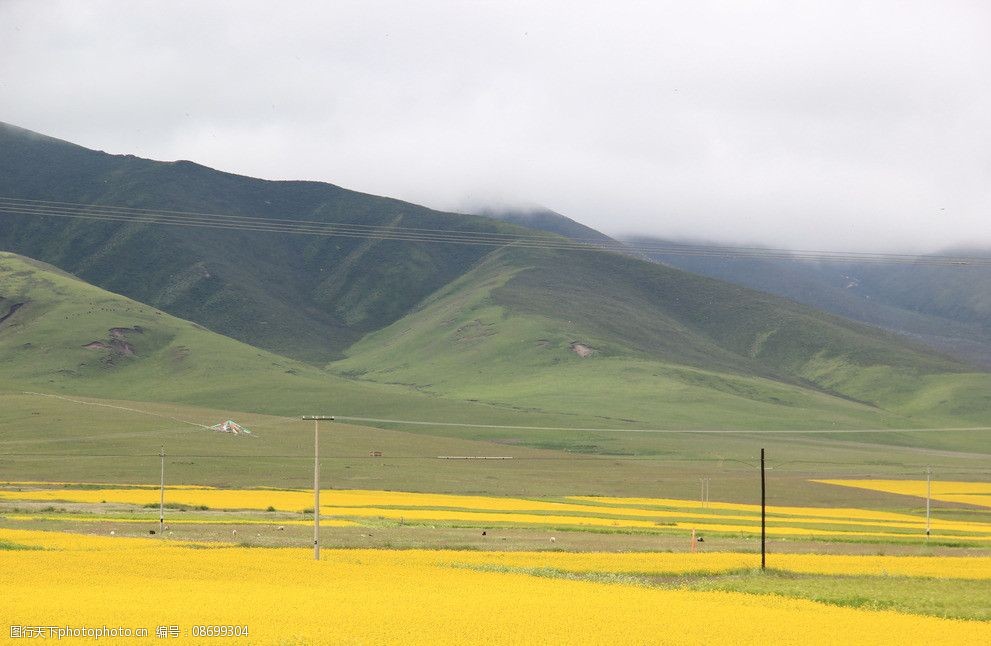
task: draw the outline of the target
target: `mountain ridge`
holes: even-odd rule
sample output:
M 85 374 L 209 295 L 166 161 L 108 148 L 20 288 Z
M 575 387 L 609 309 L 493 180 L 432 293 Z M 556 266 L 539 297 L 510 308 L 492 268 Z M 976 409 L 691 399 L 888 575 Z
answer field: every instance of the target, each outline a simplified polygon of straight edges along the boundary
M 335 356 L 369 330 L 399 317 L 423 297 L 453 279 L 488 251 L 486 247 L 360 240 L 170 227 L 142 224 L 66 221 L 6 213 L 0 233 L 0 247 L 51 263 L 110 290 L 165 309 L 246 342 L 318 364 Z M 413 220 L 418 226 L 467 232 L 517 233 L 526 231 L 481 217 L 443 213 L 389 198 L 372 196 L 317 182 L 258 180 L 215 170 L 190 162 L 157 162 L 126 155 L 108 155 L 8 126 L 0 126 L 0 196 L 144 208 L 314 220 L 318 222 L 387 226 Z M 321 274 L 339 269 L 337 285 L 324 280 Z M 241 253 L 242 261 L 233 268 L 228 259 Z M 395 287 L 379 292 L 374 288 L 391 282 Z
M 848 319 L 891 331 L 977 367 L 991 370 L 991 269 L 958 265 L 934 266 L 927 264 L 898 263 L 816 262 L 782 258 L 761 259 L 721 257 L 717 254 L 693 255 L 655 252 L 647 254 L 650 259 L 670 266 L 787 298 Z M 644 237 L 624 239 L 635 245 L 656 245 L 668 241 Z M 972 257 L 991 253 L 986 250 L 970 249 L 965 254 Z
M 383 240 L 374 236 L 334 237 L 126 222 L 84 221 L 0 213 L 0 247 L 53 264 L 89 282 L 243 342 L 335 372 L 340 386 L 405 389 L 449 405 L 472 402 L 525 414 L 598 418 L 601 410 L 610 423 L 775 426 L 785 423 L 854 427 L 862 423 L 884 426 L 986 420 L 991 409 L 982 394 L 987 375 L 970 376 L 967 365 L 889 334 L 761 292 L 649 262 L 615 251 L 447 244 L 425 239 Z M 161 162 L 101 153 L 0 127 L 0 196 L 205 213 L 306 220 L 331 224 L 434 229 L 474 238 L 483 235 L 535 236 L 535 231 L 483 217 L 442 212 L 321 183 L 259 180 L 213 170 L 191 162 Z M 550 211 L 554 226 L 583 227 Z M 88 340 L 114 346 L 106 333 Z

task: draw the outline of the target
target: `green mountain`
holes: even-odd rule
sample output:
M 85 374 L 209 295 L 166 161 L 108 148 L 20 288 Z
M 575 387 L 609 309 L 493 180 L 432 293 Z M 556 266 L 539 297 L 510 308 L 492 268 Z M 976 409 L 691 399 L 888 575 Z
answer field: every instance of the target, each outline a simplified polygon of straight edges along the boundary
M 834 314 L 892 331 L 974 365 L 991 368 L 991 268 L 959 265 L 942 266 L 918 263 L 891 264 L 844 262 L 815 262 L 796 259 L 757 259 L 720 257 L 716 255 L 653 253 L 648 257 L 666 265 L 785 297 Z M 649 238 L 632 238 L 627 241 L 633 246 L 669 244 L 665 241 Z M 941 254 L 973 257 L 988 256 L 988 250 L 963 250 Z
M 159 308 L 247 343 L 314 363 L 329 361 L 366 333 L 398 319 L 429 294 L 462 274 L 491 249 L 484 246 L 419 243 L 342 237 L 328 237 L 55 218 L 17 214 L 0 211 L 0 248 L 48 262 L 93 284 Z M 186 161 L 166 163 L 95 151 L 0 123 L 0 197 L 159 209 L 390 227 L 412 227 L 470 233 L 519 232 L 523 230 L 479 217 L 438 212 L 400 201 L 353 192 L 326 183 L 265 181 L 221 172 Z
M 633 357 L 617 344 L 610 357 L 600 340 L 562 327 L 568 322 L 529 313 L 512 299 L 525 297 L 527 286 L 512 281 L 561 257 L 502 251 L 437 293 L 404 322 L 418 325 L 393 357 L 383 345 L 375 359 L 413 375 L 414 362 L 425 361 L 423 389 L 337 377 L 310 365 L 254 348 L 153 308 L 93 286 L 46 264 L 0 252 L 0 462 L 5 480 L 154 483 L 159 479 L 159 448 L 165 448 L 167 483 L 302 489 L 312 482 L 313 423 L 299 421 L 300 413 L 334 413 L 398 419 L 465 421 L 490 425 L 482 429 L 438 424 L 377 428 L 340 421 L 321 427 L 322 481 L 325 487 L 523 496 L 606 495 L 662 495 L 689 499 L 698 492 L 699 474 L 712 474 L 714 499 L 752 503 L 757 497 L 757 472 L 750 466 L 762 447 L 770 455 L 773 499 L 778 504 L 850 505 L 848 493 L 807 481 L 812 473 L 870 473 L 882 478 L 920 472 L 938 448 L 937 473 L 973 473 L 987 463 L 986 432 L 755 435 L 747 432 L 716 435 L 632 432 L 641 427 L 730 427 L 738 429 L 906 426 L 922 422 L 797 385 Z M 236 437 L 199 428 L 232 418 L 252 429 L 251 437 Z M 596 351 L 583 360 L 568 345 L 576 333 Z M 512 460 L 438 460 L 436 456 L 513 456 Z M 357 347 L 366 360 L 377 346 L 374 335 Z M 549 430 L 554 426 L 610 428 L 616 432 Z M 562 296 L 581 307 L 581 292 L 568 285 Z M 443 347 L 453 339 L 464 348 L 460 357 Z M 870 503 L 887 506 L 906 503 L 884 497 Z M 402 332 L 383 330 L 383 342 Z M 492 403 L 464 401 L 479 396 Z
M 251 403 L 251 408 L 264 410 L 299 398 L 300 392 L 308 392 L 317 402 L 332 393 L 335 398 L 373 399 L 375 392 L 367 392 L 368 386 L 330 377 L 312 366 L 255 348 L 169 315 L 160 310 L 92 286 L 53 267 L 11 253 L 0 253 L 0 383 L 8 388 L 97 395 L 136 400 L 189 400 L 233 405 Z
M 59 431 L 51 437 L 83 437 L 71 451 L 108 451 L 116 442 L 148 444 L 155 428 L 181 434 L 185 409 L 132 402 L 170 402 L 211 407 L 218 422 L 233 413 L 251 426 L 254 412 L 277 413 L 287 425 L 302 412 L 330 412 L 374 417 L 463 421 L 493 425 L 485 429 L 436 425 L 408 427 L 415 431 L 435 435 L 589 453 L 653 455 L 696 454 L 706 445 L 724 455 L 750 455 L 757 439 L 744 435 L 722 437 L 712 446 L 691 436 L 597 431 L 560 432 L 542 427 L 637 429 L 642 427 L 767 429 L 902 427 L 934 423 L 934 418 L 897 414 L 799 386 L 764 378 L 688 367 L 631 355 L 619 346 L 608 348 L 593 336 L 579 336 L 595 347 L 584 360 L 569 346 L 575 330 L 561 330 L 562 322 L 530 314 L 510 304 L 519 294 L 511 278 L 522 274 L 513 252 L 501 252 L 438 294 L 404 322 L 420 325 L 404 333 L 386 329 L 355 347 L 358 359 L 381 361 L 379 376 L 368 370 L 364 376 L 397 382 L 396 377 L 434 379 L 436 383 L 377 383 L 351 375 L 336 376 L 309 365 L 253 348 L 129 299 L 102 290 L 44 264 L 5 252 L 0 258 L 0 396 L 21 406 L 10 412 L 14 444 L 48 442 L 21 429 L 37 426 L 37 410 L 59 411 L 57 419 L 46 417 L 42 427 L 81 424 L 80 430 Z M 980 450 L 979 436 L 964 432 L 929 434 L 863 434 L 858 440 L 971 451 Z M 268 418 L 260 432 L 267 438 L 259 447 L 243 445 L 252 454 L 276 445 L 280 455 L 306 449 L 307 434 L 295 426 L 286 438 L 269 437 L 281 427 Z M 150 408 L 160 412 L 155 426 L 142 422 L 134 437 L 119 429 L 101 431 L 107 423 L 135 424 L 133 414 Z M 841 447 L 850 445 L 851 435 L 817 435 L 815 446 Z M 221 446 L 222 441 L 196 435 L 181 444 Z M 348 426 L 348 446 L 377 441 L 359 439 L 360 429 Z M 75 395 L 101 396 L 109 401 L 86 405 L 70 398 Z M 468 354 L 440 350 L 452 335 Z M 71 401 L 44 399 L 21 392 L 69 396 Z M 782 438 L 761 438 L 787 451 Z M 441 454 L 456 447 L 445 440 L 437 448 Z M 800 454 L 810 448 L 798 440 L 794 450 Z M 332 365 L 331 370 L 344 371 L 350 361 Z M 272 458 L 282 469 L 293 466 Z M 497 447 L 473 448 L 498 453 Z
M 894 336 L 773 296 L 616 253 L 315 235 L 44 217 L 7 207 L 0 211 L 0 247 L 47 262 L 90 283 L 80 293 L 99 288 L 133 299 L 126 316 L 90 305 L 110 296 L 69 297 L 43 290 L 49 274 L 18 283 L 23 268 L 11 270 L 0 293 L 1 384 L 111 397 L 232 406 L 244 410 L 292 415 L 325 401 L 347 414 L 412 419 L 468 420 L 482 423 L 625 428 L 868 428 L 983 425 L 991 422 L 991 376 Z M 315 221 L 324 223 L 429 229 L 468 235 L 537 233 L 487 218 L 446 213 L 314 182 L 270 182 L 223 173 L 188 162 L 167 163 L 104 154 L 7 126 L 0 128 L 0 197 Z M 493 430 L 501 439 L 555 447 L 560 434 Z M 568 450 L 620 450 L 615 440 L 568 438 Z M 435 427 L 434 433 L 465 432 Z
M 407 385 L 438 395 L 546 410 L 594 412 L 607 419 L 663 420 L 674 425 L 761 427 L 840 427 L 967 423 L 986 423 L 991 417 L 991 375 L 975 373 L 958 363 L 907 344 L 896 336 L 824 314 L 780 298 L 612 253 L 503 249 L 424 302 L 418 310 L 348 349 L 349 358 L 329 367 L 349 377 Z
M 99 288 L 44 263 L 0 251 L 0 391 L 84 395 L 134 401 L 180 402 L 230 410 L 272 413 L 295 418 L 302 414 L 318 412 L 460 420 L 483 420 L 488 423 L 507 423 L 506 411 L 494 407 L 431 397 L 400 387 L 358 382 L 334 376 L 316 367 L 244 344 L 149 306 Z M 557 417 L 535 414 L 523 417 L 523 422 L 546 424 L 560 422 Z

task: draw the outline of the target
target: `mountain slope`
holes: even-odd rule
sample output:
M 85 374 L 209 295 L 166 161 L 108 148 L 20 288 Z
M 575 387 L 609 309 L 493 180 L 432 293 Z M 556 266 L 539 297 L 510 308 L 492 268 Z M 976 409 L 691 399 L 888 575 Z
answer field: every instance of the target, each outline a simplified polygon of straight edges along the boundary
M 154 330 L 148 321 L 99 317 L 84 338 L 65 337 L 66 362 L 9 345 L 7 373 L 16 383 L 43 383 L 100 396 L 171 399 L 207 404 L 237 397 L 240 409 L 295 414 L 327 399 L 355 415 L 371 415 L 387 409 L 402 418 L 433 419 L 463 413 L 478 422 L 524 423 L 540 419 L 585 426 L 777 428 L 963 425 L 982 423 L 989 417 L 988 375 L 969 375 L 967 366 L 888 334 L 826 315 L 773 296 L 614 253 L 450 244 L 82 220 L 0 214 L 0 246 L 32 253 L 87 280 L 221 332 L 318 365 L 327 365 L 344 379 L 264 353 L 238 369 L 216 371 L 226 353 L 236 357 L 258 351 L 202 337 L 196 356 L 211 357 L 188 378 L 172 378 L 168 352 L 180 334 L 112 332 L 138 325 Z M 389 226 L 410 226 L 468 233 L 528 233 L 524 229 L 478 217 L 448 214 L 313 182 L 269 182 L 222 173 L 187 162 L 163 163 L 95 152 L 9 127 L 0 128 L 0 195 L 261 216 Z M 100 368 L 85 359 L 108 348 L 82 349 L 81 345 L 99 342 L 113 348 L 121 333 L 136 351 Z M 7 330 L 39 308 L 25 305 L 3 321 Z M 50 334 L 75 334 L 74 328 L 49 317 Z M 4 295 L 12 309 L 19 292 Z
M 599 245 L 621 247 L 622 243 L 596 230 L 552 210 L 540 207 L 529 208 L 490 208 L 478 210 L 477 214 L 483 216 L 533 229 L 557 234 L 576 241 L 591 243 Z
M 429 397 L 401 388 L 361 383 L 337 377 L 306 364 L 251 347 L 117 294 L 102 290 L 45 264 L 13 254 L 0 252 L 0 390 L 74 394 L 140 401 L 181 402 L 237 410 L 297 416 L 304 413 L 321 412 L 393 416 L 401 414 L 441 419 L 478 419 L 505 423 L 507 415 L 502 411 L 483 406 Z M 547 424 L 558 420 L 534 415 L 528 420 Z
M 947 423 L 954 420 L 985 424 L 989 420 L 991 375 L 971 375 L 963 365 L 904 344 L 897 337 L 820 313 L 778 298 L 611 253 L 506 249 L 493 254 L 471 272 L 431 297 L 414 313 L 352 346 L 347 359 L 331 364 L 330 369 L 355 378 L 408 385 L 445 396 L 540 409 L 596 411 L 604 418 L 645 420 L 694 426 L 783 427 L 861 427 Z M 944 399 L 932 400 L 938 390 Z
M 488 424 L 481 429 L 446 425 L 412 426 L 410 430 L 435 435 L 493 440 L 515 448 L 453 444 L 448 440 L 415 440 L 365 432 L 360 428 L 329 429 L 331 444 L 346 454 L 363 455 L 371 448 L 428 456 L 495 453 L 537 458 L 515 445 L 562 449 L 572 452 L 674 456 L 689 459 L 753 455 L 756 446 L 778 447 L 777 456 L 828 452 L 832 459 L 860 459 L 879 442 L 932 447 L 954 451 L 985 451 L 979 437 L 969 433 L 877 434 L 754 437 L 744 433 L 703 441 L 696 435 L 551 430 L 555 426 L 638 429 L 647 421 L 661 428 L 872 428 L 921 424 L 924 418 L 911 419 L 793 385 L 618 355 L 581 359 L 567 347 L 575 331 L 562 329 L 557 337 L 540 338 L 562 322 L 513 312 L 499 300 L 521 270 L 514 259 L 494 258 L 433 297 L 415 317 L 426 323 L 404 337 L 459 330 L 462 342 L 475 348 L 475 356 L 458 358 L 418 351 L 411 342 L 399 349 L 367 339 L 386 363 L 401 359 L 413 368 L 419 360 L 448 361 L 451 372 L 430 370 L 428 378 L 441 377 L 436 389 L 428 384 L 421 389 L 448 392 L 447 398 L 415 388 L 337 378 L 313 367 L 253 348 L 136 302 L 89 285 L 50 266 L 11 254 L 0 252 L 0 396 L 14 408 L 5 412 L 8 449 L 28 455 L 54 450 L 84 455 L 126 452 L 152 454 L 167 436 L 171 449 L 264 456 L 264 468 L 232 464 L 229 457 L 176 463 L 170 468 L 214 479 L 219 483 L 270 481 L 274 485 L 306 481 L 292 456 L 308 451 L 309 431 L 291 423 L 303 411 Z M 236 411 L 237 420 L 254 424 L 253 411 L 288 416 L 264 420 L 254 442 L 232 444 L 215 435 L 185 435 L 188 425 L 167 418 L 219 422 Z M 343 467 L 336 459 L 335 483 L 404 478 L 361 459 Z M 478 468 L 459 461 L 465 468 L 439 470 L 431 464 L 418 471 L 447 486 L 468 487 Z M 499 469 L 501 486 L 517 486 L 511 474 L 532 478 L 546 463 L 523 460 L 510 473 Z M 480 335 L 449 319 L 451 307 L 469 321 L 502 323 L 492 336 Z M 114 401 L 90 404 L 24 395 L 20 391 L 105 397 Z M 142 402 L 169 402 L 210 406 L 196 417 L 183 408 Z M 73 469 L 92 474 L 98 460 L 72 461 Z M 494 338 L 503 342 L 493 353 L 479 341 Z M 540 345 L 522 347 L 512 341 L 536 337 Z M 492 403 L 468 402 L 472 389 Z M 482 272 L 492 277 L 488 286 L 475 281 Z M 140 465 L 126 468 L 127 473 L 146 473 Z M 157 419 L 140 415 L 143 410 L 156 411 Z M 449 385 L 461 381 L 461 393 Z M 108 464 L 105 473 L 121 471 Z M 488 363 L 503 356 L 503 365 Z
M 964 361 L 991 369 L 991 269 L 953 265 L 946 267 L 916 264 L 822 263 L 784 259 L 742 259 L 713 256 L 654 253 L 648 255 L 652 260 L 688 271 L 782 296 L 837 315 L 893 331 Z M 634 245 L 665 243 L 660 240 L 648 238 L 630 238 L 629 242 Z M 963 255 L 978 256 L 988 252 L 970 251 Z
M 458 276 L 487 252 L 490 247 L 297 235 L 54 218 L 10 213 L 0 211 L 0 248 L 49 262 L 92 283 L 162 309 L 248 343 L 314 363 L 327 361 L 366 333 L 398 319 L 423 298 Z M 224 173 L 185 161 L 166 163 L 94 151 L 0 123 L 0 196 L 7 197 L 251 216 L 379 226 L 399 226 L 471 232 L 520 232 L 518 228 L 486 218 L 437 212 L 400 201 L 362 194 L 318 182 L 271 182 Z

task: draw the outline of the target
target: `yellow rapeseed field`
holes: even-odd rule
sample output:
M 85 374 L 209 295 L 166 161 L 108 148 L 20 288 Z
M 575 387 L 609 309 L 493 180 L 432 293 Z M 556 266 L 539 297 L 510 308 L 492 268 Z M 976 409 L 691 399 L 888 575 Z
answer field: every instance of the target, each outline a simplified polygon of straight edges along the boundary
M 850 530 L 833 530 L 820 528 L 790 527 L 768 527 L 766 533 L 770 536 L 811 537 L 886 538 L 919 538 L 920 534 L 916 533 Z M 758 535 L 762 532 L 759 526 L 715 523 L 702 524 L 690 522 L 677 522 L 675 527 L 687 530 L 695 529 L 721 533 Z M 942 537 L 962 539 L 975 542 L 991 541 L 991 535 L 968 535 L 950 534 L 945 532 L 938 535 Z
M 932 500 L 960 503 L 991 508 L 991 483 L 981 482 L 963 482 L 934 480 L 930 483 Z M 923 480 L 816 480 L 815 482 L 919 497 L 924 498 L 927 492 L 927 482 Z
M 271 506 L 281 510 L 296 511 L 313 507 L 313 492 L 270 490 L 236 490 L 181 486 L 166 488 L 166 500 L 170 503 L 194 506 L 204 505 L 214 509 L 254 509 L 263 510 Z M 105 489 L 65 489 L 48 488 L 22 491 L 0 490 L 0 499 L 79 502 L 84 503 L 126 503 L 139 505 L 158 504 L 160 495 L 158 488 L 126 489 L 115 488 Z
M 515 498 L 362 490 L 324 490 L 321 495 L 321 513 L 342 523 L 350 519 L 386 519 L 392 521 L 456 523 L 474 526 L 509 524 L 588 527 L 662 531 L 699 529 L 711 532 L 753 534 L 758 531 L 759 506 L 713 502 L 703 512 L 694 501 L 641 498 L 573 497 L 566 502 Z M 899 513 L 848 508 L 836 509 L 773 506 L 768 509 L 768 531 L 771 536 L 805 536 L 885 538 L 917 538 L 923 535 L 924 518 Z M 231 510 L 263 510 L 270 507 L 285 511 L 301 511 L 313 506 L 311 491 L 262 489 L 239 490 L 189 486 L 167 487 L 166 498 L 168 503 Z M 88 503 L 125 503 L 139 505 L 156 505 L 160 493 L 154 488 L 120 489 L 41 488 L 28 486 L 27 490 L 0 489 L 0 499 Z M 935 536 L 980 541 L 991 540 L 991 524 L 935 518 L 930 525 Z
M 919 518 L 902 513 L 852 508 L 826 508 L 768 505 L 766 509 L 769 518 L 776 517 L 788 518 L 797 517 L 804 517 L 837 520 L 849 519 L 868 520 L 874 522 L 883 521 L 917 523 Z M 598 505 L 607 505 L 622 508 L 632 507 L 647 508 L 675 508 L 698 509 L 700 503 L 696 500 L 687 500 L 648 498 L 629 498 L 574 496 L 567 499 L 582 501 Z M 715 501 L 706 503 L 707 508 L 714 510 L 723 510 L 745 512 L 752 514 L 760 514 L 760 506 L 756 504 L 728 503 Z
M 887 644 L 930 643 L 983 644 L 991 642 L 989 622 L 949 620 L 884 611 L 867 611 L 771 596 L 655 589 L 640 586 L 567 580 L 465 568 L 463 564 L 501 564 L 513 567 L 560 565 L 582 567 L 628 568 L 647 555 L 570 555 L 370 550 L 327 550 L 318 564 L 307 549 L 220 548 L 194 549 L 159 540 L 91 537 L 66 545 L 60 534 L 0 530 L 0 540 L 46 546 L 44 551 L 0 551 L 3 593 L 0 597 L 0 615 L 8 626 L 107 627 L 149 630 L 148 638 L 100 638 L 102 644 L 176 643 L 181 644 L 550 644 Z M 694 555 L 654 555 L 654 566 L 668 570 L 676 559 L 710 561 L 726 566 L 741 555 L 698 554 Z M 200 626 L 248 626 L 248 637 L 198 638 L 192 635 Z M 179 639 L 157 639 L 156 628 L 178 627 Z
M 121 523 L 149 525 L 149 518 L 127 518 L 114 516 L 110 517 L 94 515 L 68 514 L 51 515 L 47 514 L 29 514 L 17 513 L 3 515 L 6 519 L 18 521 L 27 521 L 48 520 L 111 524 Z M 280 519 L 276 521 L 245 518 L 233 518 L 229 519 L 217 518 L 181 518 L 169 517 L 167 525 L 256 525 L 313 526 L 313 520 L 294 520 Z M 330 518 L 332 519 L 321 519 L 321 525 L 325 527 L 349 527 L 360 526 L 356 522 L 347 520 Z

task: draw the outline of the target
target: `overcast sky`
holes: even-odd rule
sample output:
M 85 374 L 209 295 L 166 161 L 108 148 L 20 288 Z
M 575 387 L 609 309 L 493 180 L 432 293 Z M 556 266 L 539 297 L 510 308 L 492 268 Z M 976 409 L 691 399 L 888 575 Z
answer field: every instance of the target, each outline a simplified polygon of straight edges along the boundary
M 437 2 L 120 2 L 0 0 L 0 120 L 106 151 L 168 160 L 188 159 L 233 172 L 274 179 L 314 179 L 447 209 L 494 204 L 541 204 L 611 234 L 639 233 L 828 250 L 932 250 L 958 243 L 991 243 L 991 2 L 946 0 L 701 2 Z

